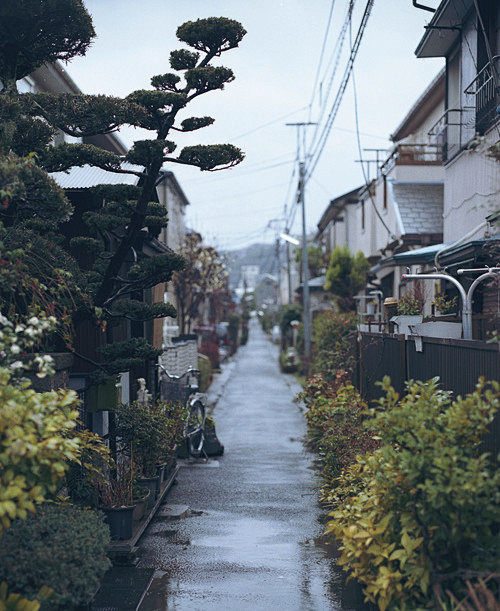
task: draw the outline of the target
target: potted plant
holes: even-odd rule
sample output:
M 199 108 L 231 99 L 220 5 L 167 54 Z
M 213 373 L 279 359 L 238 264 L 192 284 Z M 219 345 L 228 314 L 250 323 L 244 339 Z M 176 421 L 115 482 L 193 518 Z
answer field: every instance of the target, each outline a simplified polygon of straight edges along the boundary
M 434 300 L 435 309 L 439 314 L 444 316 L 455 313 L 458 301 L 457 296 L 451 297 L 441 294 L 436 294 Z
M 421 323 L 423 319 L 423 310 L 424 298 L 420 291 L 415 289 L 404 294 L 399 300 L 397 306 L 397 315 L 392 317 L 391 320 L 397 327 L 397 333 L 407 335 L 411 333 L 410 326 Z
M 136 522 L 141 520 L 144 516 L 148 507 L 149 503 L 149 499 L 151 495 L 151 492 L 149 488 L 142 486 L 136 483 L 133 488 L 133 502 L 135 506 L 133 514 L 133 518 Z
M 110 529 L 111 540 L 124 540 L 131 539 L 133 535 L 134 511 L 135 505 L 133 495 L 135 476 L 133 462 L 131 465 L 119 464 L 115 470 L 105 469 L 95 477 L 95 484 L 98 496 L 98 505 L 105 515 L 105 519 Z

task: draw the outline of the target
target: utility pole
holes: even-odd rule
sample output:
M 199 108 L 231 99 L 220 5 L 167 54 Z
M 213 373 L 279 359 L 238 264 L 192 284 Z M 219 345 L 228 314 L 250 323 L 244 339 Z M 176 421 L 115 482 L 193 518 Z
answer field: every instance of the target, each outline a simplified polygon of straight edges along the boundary
M 304 162 L 300 162 L 299 167 L 299 188 L 298 199 L 302 209 L 302 255 L 303 277 L 303 312 L 304 334 L 304 352 L 308 362 L 311 354 L 311 341 L 310 318 L 309 280 L 308 265 L 307 240 L 305 205 L 305 166 Z
M 304 354 L 308 362 L 311 354 L 311 340 L 309 290 L 309 284 L 307 242 L 307 235 L 305 205 L 305 162 L 300 160 L 299 165 L 298 202 L 302 208 L 302 256 L 303 278 L 303 313 L 304 335 Z M 297 136 L 298 158 L 301 158 L 300 152 L 301 142 L 301 128 L 311 125 L 316 125 L 316 123 L 308 122 L 302 122 L 298 123 L 286 123 L 287 126 L 297 126 Z

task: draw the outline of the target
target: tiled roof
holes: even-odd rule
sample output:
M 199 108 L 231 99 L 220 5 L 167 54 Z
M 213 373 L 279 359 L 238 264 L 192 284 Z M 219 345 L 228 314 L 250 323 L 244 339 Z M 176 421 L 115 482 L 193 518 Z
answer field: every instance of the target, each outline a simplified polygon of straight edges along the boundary
M 50 174 L 61 188 L 70 190 L 73 189 L 87 189 L 102 184 L 114 185 L 119 184 L 135 185 L 138 181 L 138 177 L 133 174 L 126 174 L 110 172 L 104 170 L 93 166 L 86 165 L 82 167 L 73 167 L 67 172 L 55 172 Z M 141 168 L 132 166 L 129 164 L 123 164 L 123 168 L 131 168 L 137 170 Z
M 394 206 L 399 211 L 402 227 L 402 234 L 418 234 L 429 233 L 435 234 L 443 232 L 443 183 L 403 183 L 393 182 L 392 186 Z

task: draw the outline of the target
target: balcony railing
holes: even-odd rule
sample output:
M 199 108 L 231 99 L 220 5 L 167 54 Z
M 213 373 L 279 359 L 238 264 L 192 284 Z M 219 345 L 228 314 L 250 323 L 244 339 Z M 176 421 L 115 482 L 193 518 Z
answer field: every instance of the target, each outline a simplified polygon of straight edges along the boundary
M 474 124 L 474 115 L 475 109 L 471 107 L 466 107 L 462 108 L 457 108 L 447 109 L 434 125 L 433 125 L 428 133 L 432 143 L 433 141 L 441 152 L 443 162 L 452 158 L 461 151 L 464 146 L 473 138 L 475 133 Z
M 380 172 L 385 173 L 395 165 L 442 165 L 442 151 L 441 146 L 437 143 L 417 143 L 415 144 L 400 144 L 396 146 L 389 156 L 380 167 Z
M 472 82 L 465 88 L 464 93 L 475 97 L 476 129 L 478 133 L 483 134 L 495 121 L 498 117 L 496 110 L 500 102 L 500 56 L 494 56 L 480 71 Z

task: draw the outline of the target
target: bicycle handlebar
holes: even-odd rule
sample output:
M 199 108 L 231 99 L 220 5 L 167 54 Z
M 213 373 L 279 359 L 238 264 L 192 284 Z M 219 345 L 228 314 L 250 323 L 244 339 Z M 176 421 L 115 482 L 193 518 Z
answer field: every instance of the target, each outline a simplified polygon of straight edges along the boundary
M 159 364 L 158 365 L 158 366 L 161 370 L 169 379 L 174 380 L 179 380 L 183 378 L 189 374 L 194 374 L 195 376 L 199 376 L 200 374 L 200 370 L 191 366 L 188 369 L 188 370 L 183 373 L 179 375 L 173 374 L 168 371 L 163 365 Z

